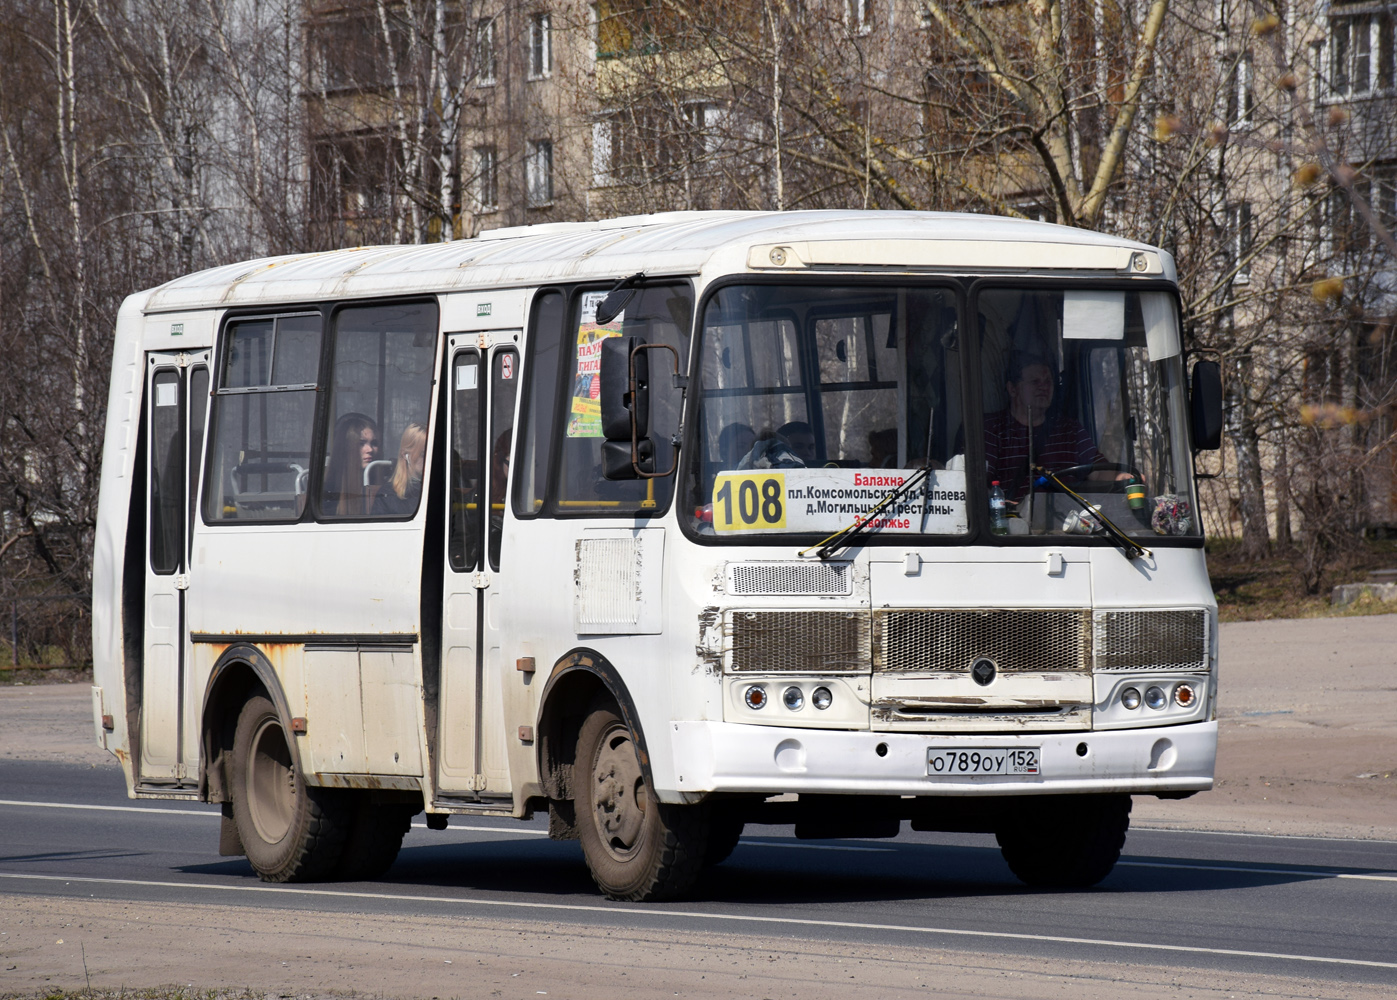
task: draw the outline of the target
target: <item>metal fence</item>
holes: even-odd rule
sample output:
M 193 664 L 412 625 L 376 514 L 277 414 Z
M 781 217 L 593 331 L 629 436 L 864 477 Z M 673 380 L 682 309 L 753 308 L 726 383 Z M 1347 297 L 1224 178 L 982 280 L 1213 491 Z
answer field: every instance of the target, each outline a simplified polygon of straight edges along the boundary
M 91 643 L 90 596 L 83 594 L 12 596 L 0 601 L 0 608 L 9 604 L 8 656 L 0 659 L 0 669 L 32 668 L 39 669 L 85 667 L 91 663 Z

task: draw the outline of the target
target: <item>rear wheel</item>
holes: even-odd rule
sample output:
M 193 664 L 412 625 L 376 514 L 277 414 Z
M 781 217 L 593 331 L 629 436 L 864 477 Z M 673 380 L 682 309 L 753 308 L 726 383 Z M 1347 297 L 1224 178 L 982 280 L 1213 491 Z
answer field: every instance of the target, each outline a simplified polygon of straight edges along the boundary
M 375 803 L 370 793 L 355 793 L 347 838 L 338 864 L 334 873 L 334 878 L 353 881 L 365 881 L 380 878 L 388 871 L 396 859 L 416 808 L 404 805 Z
M 234 739 L 232 796 L 233 816 L 241 843 L 250 863 L 263 880 L 273 882 L 308 881 L 328 877 L 341 857 L 347 829 L 346 800 L 334 791 L 306 786 L 294 763 L 287 734 L 271 700 L 258 694 L 247 701 L 240 712 Z
M 640 765 L 632 732 L 610 704 L 596 704 L 580 728 L 575 763 L 577 826 L 585 860 L 599 889 L 609 898 L 632 901 L 650 901 L 673 898 L 690 889 L 702 870 L 709 833 L 708 807 L 660 804 Z
M 1015 875 L 1026 884 L 1037 887 L 1087 888 L 1098 883 L 1108 875 L 1119 858 L 1129 824 L 1131 801 L 1130 795 L 1082 795 L 1045 798 L 1019 811 L 1003 822 L 996 835 L 1003 857 Z

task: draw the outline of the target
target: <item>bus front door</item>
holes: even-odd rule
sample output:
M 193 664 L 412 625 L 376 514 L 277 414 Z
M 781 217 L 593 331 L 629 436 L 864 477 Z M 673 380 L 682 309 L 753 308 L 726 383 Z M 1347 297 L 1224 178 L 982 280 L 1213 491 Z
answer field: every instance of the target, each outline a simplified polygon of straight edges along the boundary
M 518 331 L 450 337 L 448 556 L 444 589 L 441 696 L 438 729 L 437 788 L 442 795 L 475 799 L 507 798 L 511 791 L 505 727 L 503 656 L 499 628 L 501 541 L 519 372 Z
M 209 351 L 147 354 L 145 424 L 147 431 L 146 562 L 144 604 L 144 642 L 141 672 L 139 775 L 141 785 L 197 787 L 197 727 L 193 725 L 199 692 L 191 692 L 188 677 L 191 661 L 187 623 L 187 597 L 190 584 L 190 546 L 209 393 Z

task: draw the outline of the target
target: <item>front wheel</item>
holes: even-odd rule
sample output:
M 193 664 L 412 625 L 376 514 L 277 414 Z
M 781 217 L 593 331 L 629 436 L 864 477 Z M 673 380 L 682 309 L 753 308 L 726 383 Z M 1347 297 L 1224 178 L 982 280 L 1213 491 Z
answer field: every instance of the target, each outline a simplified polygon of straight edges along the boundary
M 242 846 L 253 868 L 265 882 L 313 881 L 329 876 L 339 861 L 344 847 L 347 828 L 346 801 L 334 791 L 306 786 L 294 763 L 286 731 L 272 702 L 262 694 L 249 698 L 240 713 L 234 737 L 232 796 L 233 817 Z
M 690 889 L 702 871 L 709 831 L 708 807 L 668 805 L 658 801 L 640 765 L 633 734 L 612 705 L 597 704 L 579 729 L 575 766 L 577 827 L 584 857 L 596 884 L 608 898 L 639 902 L 674 898 Z
M 1016 811 L 1002 822 L 996 834 L 1002 855 L 1015 875 L 1026 884 L 1036 887 L 1087 888 L 1098 883 L 1108 875 L 1119 858 L 1129 824 L 1131 799 L 1129 795 L 1048 796 Z

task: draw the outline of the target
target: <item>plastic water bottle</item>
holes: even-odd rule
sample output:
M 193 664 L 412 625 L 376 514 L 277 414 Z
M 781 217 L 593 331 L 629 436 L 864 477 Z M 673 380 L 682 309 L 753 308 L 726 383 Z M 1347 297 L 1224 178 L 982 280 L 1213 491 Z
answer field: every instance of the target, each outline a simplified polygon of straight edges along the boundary
M 999 482 L 993 480 L 989 494 L 989 501 L 992 533 L 999 535 L 1008 534 L 1007 511 L 1007 500 Z

